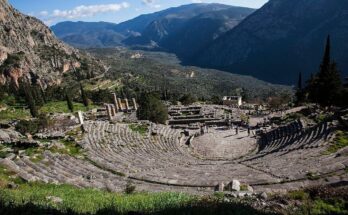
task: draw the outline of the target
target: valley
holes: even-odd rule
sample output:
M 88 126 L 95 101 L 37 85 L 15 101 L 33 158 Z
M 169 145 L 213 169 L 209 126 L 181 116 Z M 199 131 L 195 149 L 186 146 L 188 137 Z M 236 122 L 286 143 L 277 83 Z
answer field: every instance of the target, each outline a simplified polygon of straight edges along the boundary
M 80 5 L 76 2 L 63 3 L 66 8 L 56 9 L 56 0 L 41 5 L 37 2 L 25 3 L 27 9 L 46 8 L 27 15 L 14 7 L 22 8 L 23 4 L 17 0 L 0 0 L 0 214 L 74 214 L 78 215 L 97 214 L 261 214 L 294 214 L 347 214 L 348 166 L 348 77 L 345 59 L 347 34 L 346 15 L 347 3 L 337 0 L 270 0 L 258 9 L 213 3 L 196 3 L 172 7 L 159 0 L 138 2 L 137 8 L 128 2 L 100 3 Z M 123 16 L 129 13 L 139 14 L 133 18 L 118 24 L 99 20 L 112 15 Z M 152 12 L 142 14 L 142 9 Z

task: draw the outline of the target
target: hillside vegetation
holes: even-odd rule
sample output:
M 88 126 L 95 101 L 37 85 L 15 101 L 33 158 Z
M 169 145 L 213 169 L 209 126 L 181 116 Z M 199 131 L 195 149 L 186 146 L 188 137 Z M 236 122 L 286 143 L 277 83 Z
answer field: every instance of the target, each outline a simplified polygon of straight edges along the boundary
M 215 70 L 211 70 L 194 67 L 187 67 L 181 66 L 175 56 L 164 53 L 155 52 L 132 51 L 118 47 L 117 49 L 90 49 L 89 51 L 106 62 L 107 64 L 111 66 L 107 73 L 101 78 L 86 82 L 89 90 L 94 89 L 115 89 L 120 93 L 130 97 L 138 95 L 142 91 L 152 91 L 159 92 L 164 100 L 176 100 L 186 94 L 190 94 L 200 100 L 210 100 L 215 97 L 221 97 L 224 95 L 241 95 L 247 100 L 265 99 L 271 96 L 285 96 L 292 93 L 291 88 L 286 86 L 274 85 L 261 81 L 249 76 L 242 76 Z

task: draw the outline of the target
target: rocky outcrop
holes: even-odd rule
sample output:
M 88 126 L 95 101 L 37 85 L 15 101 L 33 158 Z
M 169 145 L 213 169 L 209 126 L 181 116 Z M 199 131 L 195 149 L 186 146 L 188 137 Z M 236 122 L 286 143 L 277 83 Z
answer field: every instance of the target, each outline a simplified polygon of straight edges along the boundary
M 4 74 L 6 75 L 4 76 L 10 79 L 10 83 L 14 85 L 17 88 L 19 88 L 19 80 L 22 76 L 23 78 L 23 70 L 19 68 L 13 68 L 6 70 Z
M 7 59 L 8 55 L 6 51 L 5 52 L 5 47 L 0 47 L 0 65 Z
M 20 141 L 18 140 L 23 139 L 23 136 L 19 133 L 13 130 L 9 129 L 0 129 L 0 143 L 6 143 Z
M 24 76 L 30 77 L 30 73 L 35 74 L 44 86 L 61 83 L 63 79 L 63 74 L 80 67 L 82 61 L 89 65 L 84 68 L 92 69 L 94 73 L 103 72 L 103 68 L 101 64 L 88 55 L 73 48 L 56 39 L 52 31 L 39 20 L 33 17 L 22 14 L 11 6 L 6 0 L 0 0 L 0 85 L 5 83 L 18 85 L 18 79 Z

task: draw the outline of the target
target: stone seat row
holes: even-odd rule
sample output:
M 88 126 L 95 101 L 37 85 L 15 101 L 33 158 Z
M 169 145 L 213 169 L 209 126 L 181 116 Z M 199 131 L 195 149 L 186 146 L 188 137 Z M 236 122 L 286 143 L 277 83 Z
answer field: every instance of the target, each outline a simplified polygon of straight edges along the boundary
M 7 158 L 0 160 L 0 164 L 14 172 L 23 179 L 30 182 L 41 181 L 46 183 L 59 184 L 69 184 L 81 188 L 94 188 L 106 190 L 114 192 L 122 192 L 126 188 L 126 184 L 130 182 L 136 186 L 137 191 L 158 191 L 173 190 L 182 191 L 190 189 L 185 187 L 172 187 L 155 184 L 137 180 L 133 180 L 104 170 L 97 167 L 86 161 L 66 155 L 56 154 L 46 151 L 43 155 L 43 159 L 38 162 L 34 162 L 29 159 L 29 157 L 22 157 L 12 160 Z M 196 191 L 194 189 L 190 191 Z
M 284 151 L 315 147 L 323 146 L 323 143 L 326 143 L 327 138 L 331 131 L 328 127 L 327 123 L 323 123 L 316 126 L 309 128 L 305 130 L 301 129 L 297 129 L 293 130 L 293 124 L 290 124 L 289 126 L 276 129 L 264 135 L 260 138 L 258 142 L 259 146 L 259 154 L 268 153 L 275 151 Z M 288 133 L 289 129 L 293 132 Z M 278 135 L 280 134 L 287 134 L 285 135 Z

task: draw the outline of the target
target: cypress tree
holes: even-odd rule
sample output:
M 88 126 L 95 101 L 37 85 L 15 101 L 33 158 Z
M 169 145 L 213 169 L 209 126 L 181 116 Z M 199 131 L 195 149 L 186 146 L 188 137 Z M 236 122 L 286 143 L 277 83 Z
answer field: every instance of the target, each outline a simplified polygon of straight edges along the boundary
M 89 102 L 86 94 L 82 85 L 83 84 L 80 84 L 80 88 L 82 100 L 85 107 L 88 107 L 89 106 Z
M 296 92 L 296 105 L 299 105 L 304 102 L 305 98 L 305 94 L 303 89 L 302 86 L 302 74 L 300 71 L 298 79 L 298 84 Z
M 342 88 L 342 85 L 340 75 L 336 63 L 331 60 L 331 49 L 330 36 L 328 36 L 327 39 L 325 50 L 319 73 L 310 81 L 309 91 L 310 97 L 313 102 L 316 102 L 322 106 L 329 106 L 337 104 Z
M 32 94 L 32 90 L 30 84 L 25 81 L 23 83 L 23 88 L 25 95 L 26 101 L 29 108 L 30 112 L 32 116 L 32 117 L 36 118 L 38 115 L 38 109 L 35 102 L 34 98 Z
M 298 84 L 298 90 L 301 90 L 302 92 L 302 72 L 299 73 Z
M 70 96 L 69 97 L 68 93 L 66 93 L 66 98 L 68 109 L 72 112 L 74 112 L 74 108 L 73 103 Z
M 41 96 L 43 100 L 44 104 L 46 104 L 47 103 L 46 96 L 45 92 L 42 86 L 40 84 L 40 88 Z

